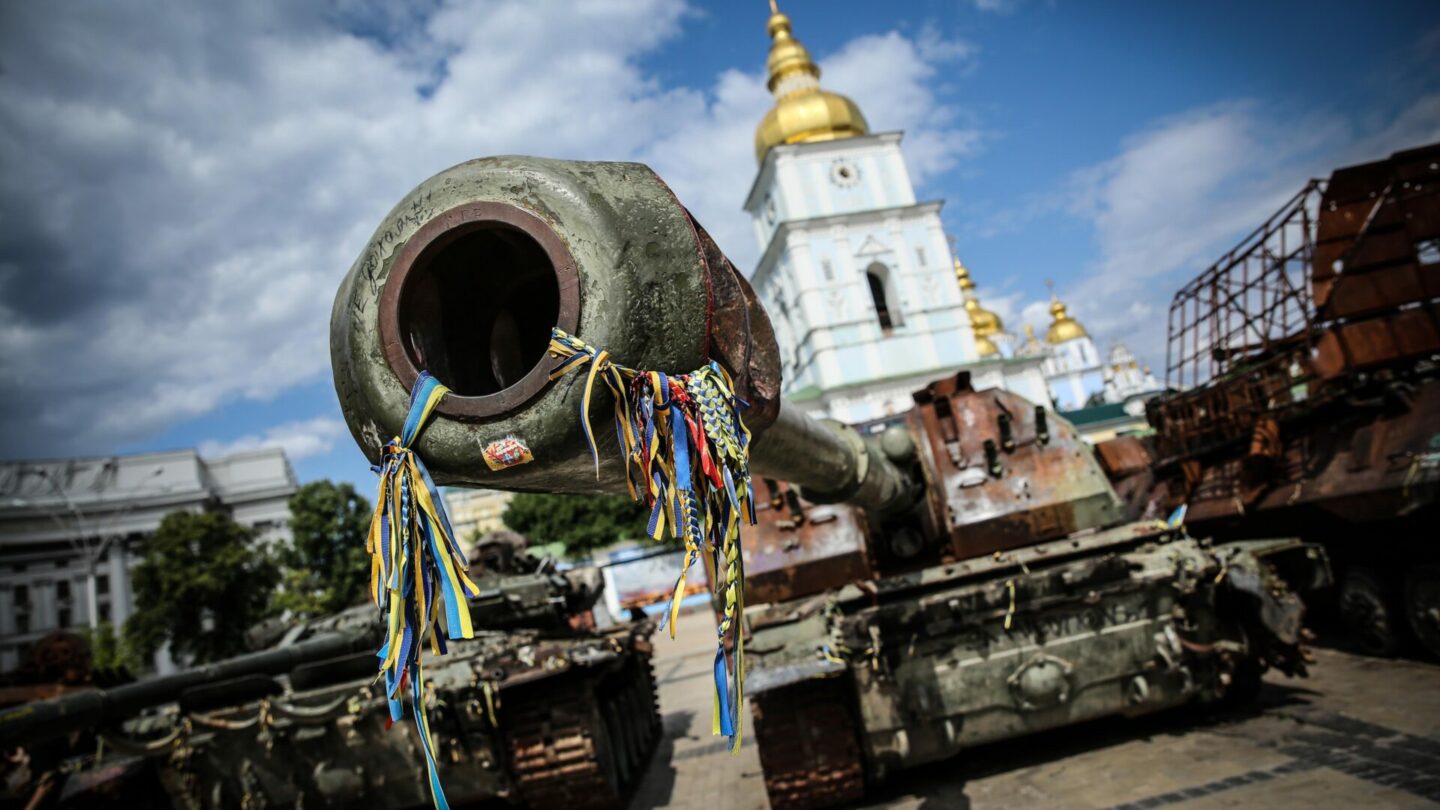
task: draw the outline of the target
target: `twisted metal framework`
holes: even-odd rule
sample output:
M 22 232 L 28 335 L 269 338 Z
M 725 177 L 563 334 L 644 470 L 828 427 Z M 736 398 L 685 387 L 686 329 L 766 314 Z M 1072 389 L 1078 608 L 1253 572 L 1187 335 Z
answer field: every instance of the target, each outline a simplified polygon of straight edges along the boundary
M 1308 276 L 1315 248 L 1315 223 L 1325 183 L 1314 179 L 1256 230 L 1175 295 L 1169 311 L 1166 385 L 1177 393 L 1153 404 L 1152 423 L 1166 425 L 1163 453 L 1171 458 L 1248 436 L 1257 415 L 1290 407 L 1306 400 L 1311 372 L 1309 358 L 1315 338 L 1315 310 Z

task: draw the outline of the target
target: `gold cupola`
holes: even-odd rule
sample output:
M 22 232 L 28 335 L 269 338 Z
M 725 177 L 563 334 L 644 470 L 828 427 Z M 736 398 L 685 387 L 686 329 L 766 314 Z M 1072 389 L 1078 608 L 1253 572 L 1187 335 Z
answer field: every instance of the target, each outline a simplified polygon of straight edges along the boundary
M 1053 320 L 1047 332 L 1047 342 L 1053 345 L 1088 336 L 1082 325 L 1068 314 L 1066 305 L 1053 295 L 1050 310 Z
M 820 69 L 813 61 L 805 47 L 793 36 L 789 17 L 778 10 L 775 0 L 770 0 L 771 13 L 766 28 L 772 42 L 767 64 L 769 76 L 768 87 L 777 100 L 756 129 L 755 144 L 757 161 L 763 162 L 770 149 L 777 145 L 835 140 L 868 134 L 868 125 L 858 106 L 847 97 L 820 89 L 819 83 Z
M 974 290 L 976 286 L 968 270 L 957 257 L 954 261 L 954 272 L 976 341 L 977 351 L 981 357 L 999 355 L 999 349 L 991 338 L 1003 333 L 1003 323 L 997 314 L 982 307 Z

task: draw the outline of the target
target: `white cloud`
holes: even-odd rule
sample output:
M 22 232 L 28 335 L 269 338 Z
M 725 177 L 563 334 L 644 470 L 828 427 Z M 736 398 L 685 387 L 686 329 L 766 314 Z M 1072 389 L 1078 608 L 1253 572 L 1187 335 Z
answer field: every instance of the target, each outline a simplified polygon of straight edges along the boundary
M 962 40 L 941 41 L 932 29 L 924 29 L 918 38 L 910 39 L 894 31 L 881 35 L 863 36 L 851 41 L 831 58 L 822 62 L 824 83 L 849 95 L 859 103 L 874 131 L 906 130 L 904 148 L 906 163 L 917 186 L 952 168 L 962 158 L 977 152 L 983 140 L 982 133 L 966 120 L 959 109 L 938 100 L 933 89 L 942 64 L 968 61 L 975 50 Z
M 1024 0 L 966 0 L 967 4 L 973 6 L 977 11 L 989 13 L 1009 14 L 1015 11 L 1023 4 Z
M 1034 327 L 1038 336 L 1043 338 L 1047 325 L 1050 321 L 1048 301 L 1030 301 L 1024 305 L 1021 310 L 1020 321 L 1016 330 L 1017 334 L 1023 334 L 1024 324 L 1029 324 Z
M 260 433 L 247 435 L 228 441 L 203 441 L 197 451 L 204 457 L 213 458 L 264 447 L 278 447 L 284 450 L 291 462 L 328 453 L 333 449 L 335 442 L 343 436 L 348 437 L 346 426 L 340 419 L 322 416 L 300 421 L 286 423 L 269 428 Z
M 265 399 L 326 374 L 328 313 L 339 279 L 385 211 L 417 182 L 449 165 L 478 156 L 516 152 L 566 158 L 642 160 L 653 164 L 743 269 L 752 265 L 757 251 L 740 205 L 754 171 L 753 128 L 770 102 L 760 72 L 766 45 L 759 11 L 750 61 L 757 70 L 724 72 L 707 87 L 669 87 L 640 68 L 641 58 L 677 36 L 688 11 L 680 0 L 578 3 L 540 13 L 528 2 L 413 2 L 400 9 L 364 0 L 325 5 L 262 0 L 230 5 L 95 2 L 68 5 L 6 4 L 0 32 L 0 163 L 0 412 L 17 454 L 97 451 L 144 439 L 172 424 L 241 399 Z M 928 31 L 913 39 L 894 33 L 853 40 L 823 62 L 826 84 L 856 97 L 877 129 L 907 129 L 911 166 L 918 179 L 934 177 L 977 146 L 978 138 L 958 112 L 938 103 L 930 88 L 939 66 L 970 58 L 971 48 Z
M 1116 157 L 1074 173 L 1067 183 L 1068 212 L 1093 224 L 1099 255 L 1079 276 L 1056 291 L 1102 346 L 1115 339 L 1125 342 L 1146 362 L 1163 369 L 1169 301 L 1175 290 L 1272 214 L 1310 178 L 1327 176 L 1335 167 L 1383 158 L 1392 152 L 1440 139 L 1440 96 L 1424 96 L 1368 133 L 1342 117 L 1324 114 L 1289 116 L 1240 101 L 1202 108 L 1159 122 L 1125 141 Z M 1039 328 L 1050 321 L 1046 301 L 1033 301 L 1022 310 L 1022 318 Z

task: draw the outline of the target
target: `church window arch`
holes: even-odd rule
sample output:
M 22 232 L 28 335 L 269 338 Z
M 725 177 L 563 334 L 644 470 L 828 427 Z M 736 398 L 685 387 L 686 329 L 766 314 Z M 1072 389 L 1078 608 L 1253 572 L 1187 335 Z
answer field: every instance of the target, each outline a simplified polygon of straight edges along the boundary
M 875 261 L 865 269 L 868 287 L 878 322 L 883 332 L 888 333 L 893 329 L 902 324 L 901 314 L 897 306 L 887 266 Z

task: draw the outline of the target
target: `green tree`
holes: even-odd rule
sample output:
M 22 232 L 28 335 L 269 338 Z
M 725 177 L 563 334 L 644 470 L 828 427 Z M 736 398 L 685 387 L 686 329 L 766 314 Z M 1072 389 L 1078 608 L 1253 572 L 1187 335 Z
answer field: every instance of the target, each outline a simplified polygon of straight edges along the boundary
M 363 601 L 368 593 L 371 562 L 365 548 L 372 512 L 370 503 L 349 484 L 321 480 L 301 486 L 290 500 L 292 542 L 277 553 L 283 569 L 283 588 L 275 597 L 275 607 L 289 610 L 298 617 L 305 618 L 328 615 Z
M 132 572 L 135 611 L 125 625 L 126 637 L 136 651 L 148 658 L 167 640 L 174 654 L 190 656 L 196 663 L 207 663 L 245 652 L 245 631 L 265 616 L 272 593 L 280 578 L 272 556 L 258 543 L 254 531 L 236 523 L 226 514 L 215 512 L 194 513 L 181 511 L 166 516 L 155 533 L 143 542 L 141 561 Z
M 535 543 L 561 542 L 569 556 L 581 557 L 623 539 L 644 537 L 649 511 L 643 504 L 622 496 L 601 496 L 519 493 L 511 500 L 502 516 L 503 523 L 512 530 L 525 535 Z
M 97 628 L 92 630 L 87 628 L 84 633 L 90 645 L 92 667 L 97 670 L 117 670 L 124 669 L 137 673 L 143 668 L 141 656 L 127 637 L 117 632 L 115 627 L 109 622 L 100 622 Z

